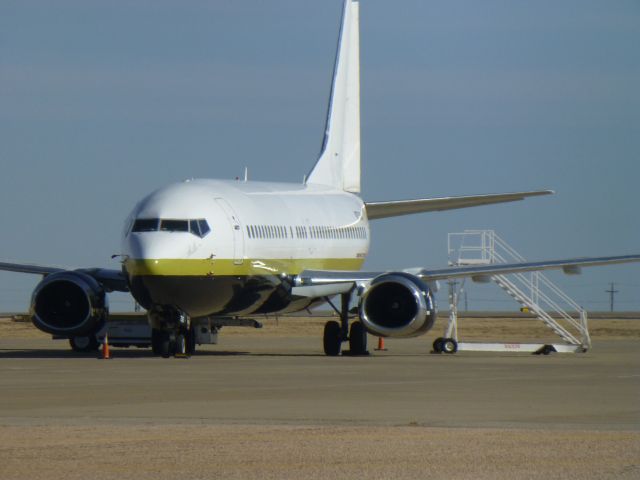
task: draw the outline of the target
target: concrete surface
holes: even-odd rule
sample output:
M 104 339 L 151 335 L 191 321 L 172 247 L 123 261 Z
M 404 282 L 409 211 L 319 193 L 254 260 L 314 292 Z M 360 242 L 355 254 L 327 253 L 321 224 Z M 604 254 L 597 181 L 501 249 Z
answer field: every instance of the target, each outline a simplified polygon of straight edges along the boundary
M 456 355 L 429 355 L 430 337 L 407 340 L 387 340 L 388 351 L 361 358 L 322 356 L 320 339 L 314 335 L 286 336 L 254 334 L 221 336 L 221 345 L 206 347 L 189 360 L 151 358 L 147 350 L 113 350 L 113 359 L 106 361 L 69 352 L 66 343 L 42 338 L 0 338 L 0 478 L 86 478 L 89 463 L 92 478 L 517 478 L 640 478 L 640 341 L 595 339 L 593 350 L 588 353 L 541 356 L 462 352 Z

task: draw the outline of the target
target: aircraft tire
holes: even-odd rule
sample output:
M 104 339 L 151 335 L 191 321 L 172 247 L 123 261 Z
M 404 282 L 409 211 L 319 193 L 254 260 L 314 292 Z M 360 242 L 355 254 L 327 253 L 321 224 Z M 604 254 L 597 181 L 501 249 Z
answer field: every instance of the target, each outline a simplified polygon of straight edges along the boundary
M 361 321 L 353 322 L 350 329 L 349 340 L 350 351 L 351 355 L 367 355 L 367 334 L 366 330 L 363 325 Z
M 171 341 L 170 335 L 166 332 L 162 332 L 162 337 L 160 343 L 160 355 L 164 358 L 170 358 L 175 351 L 175 343 Z
M 336 356 L 340 354 L 342 340 L 341 335 L 341 328 L 339 323 L 335 321 L 328 321 L 325 325 L 324 329 L 323 340 L 324 351 L 327 356 Z
M 195 353 L 196 347 L 196 336 L 193 327 L 186 333 L 185 337 L 186 339 L 186 352 L 188 355 L 192 355 Z
M 175 356 L 179 356 L 184 358 L 189 356 L 186 335 L 181 333 L 176 335 L 175 348 Z
M 95 336 L 96 335 L 89 335 L 87 336 L 83 336 L 73 337 L 69 338 L 69 343 L 71 348 L 74 352 L 83 353 L 96 352 L 99 348 L 99 343 Z
M 458 345 L 455 339 L 447 338 L 443 340 L 442 345 L 442 350 L 443 352 L 448 354 L 452 354 L 456 353 L 458 349 Z
M 160 330 L 156 329 L 152 329 L 151 342 L 152 351 L 155 356 L 162 356 L 162 344 L 164 333 Z
M 433 343 L 433 352 L 436 353 L 442 353 L 443 351 L 443 346 L 444 338 L 442 337 L 438 337 Z

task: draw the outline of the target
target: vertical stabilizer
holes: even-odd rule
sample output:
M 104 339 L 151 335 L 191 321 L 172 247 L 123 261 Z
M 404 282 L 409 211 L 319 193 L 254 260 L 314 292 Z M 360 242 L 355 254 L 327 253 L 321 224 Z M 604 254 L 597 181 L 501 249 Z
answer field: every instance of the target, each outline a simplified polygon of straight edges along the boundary
M 307 177 L 307 183 L 327 185 L 343 190 L 356 193 L 360 192 L 360 114 L 359 41 L 359 5 L 357 0 L 345 0 L 344 8 L 338 45 L 331 92 L 328 109 L 324 139 L 319 159 Z

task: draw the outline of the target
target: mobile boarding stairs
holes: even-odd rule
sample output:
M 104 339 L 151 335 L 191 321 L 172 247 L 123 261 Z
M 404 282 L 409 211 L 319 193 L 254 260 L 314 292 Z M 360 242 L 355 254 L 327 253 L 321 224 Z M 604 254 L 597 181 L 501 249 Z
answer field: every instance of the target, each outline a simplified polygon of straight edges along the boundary
M 540 271 L 502 275 L 492 275 L 492 280 L 522 306 L 521 311 L 533 313 L 564 342 L 560 343 L 479 343 L 462 342 L 458 340 L 458 303 L 460 295 L 464 288 L 464 281 L 449 281 L 449 317 L 442 341 L 454 339 L 457 350 L 478 351 L 514 351 L 547 354 L 553 352 L 569 353 L 586 351 L 592 346 L 587 323 L 587 312 L 544 275 Z M 448 238 L 448 247 L 449 265 L 456 266 L 483 265 L 501 263 L 526 262 L 526 260 L 492 230 L 466 230 L 461 233 L 449 233 Z M 435 342 L 434 350 L 438 352 Z

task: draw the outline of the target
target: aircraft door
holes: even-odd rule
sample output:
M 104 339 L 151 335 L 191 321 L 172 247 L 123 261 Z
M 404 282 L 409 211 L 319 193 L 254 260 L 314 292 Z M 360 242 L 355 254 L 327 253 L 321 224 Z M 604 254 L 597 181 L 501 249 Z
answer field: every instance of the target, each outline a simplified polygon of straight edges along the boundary
M 237 215 L 229 203 L 224 198 L 215 198 L 216 202 L 222 209 L 224 211 L 231 226 L 233 234 L 233 256 L 234 264 L 239 265 L 243 264 L 244 250 L 244 238 L 241 223 Z

